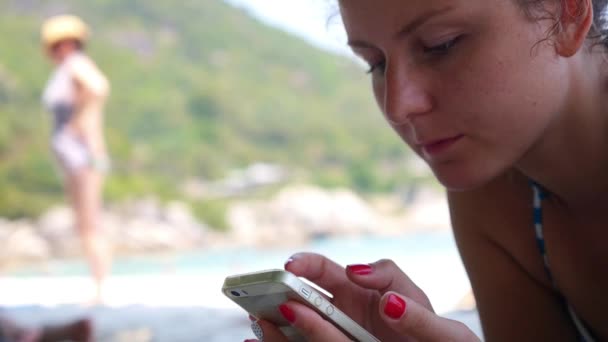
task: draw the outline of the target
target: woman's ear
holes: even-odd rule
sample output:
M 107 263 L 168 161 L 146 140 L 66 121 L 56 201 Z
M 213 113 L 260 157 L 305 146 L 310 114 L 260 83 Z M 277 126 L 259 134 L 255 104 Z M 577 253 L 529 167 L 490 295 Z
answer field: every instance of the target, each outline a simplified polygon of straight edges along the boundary
M 592 0 L 561 0 L 562 8 L 562 13 L 559 19 L 560 29 L 556 34 L 555 41 L 556 52 L 560 55 L 566 57 L 570 57 L 578 52 L 583 45 L 593 24 L 593 7 Z

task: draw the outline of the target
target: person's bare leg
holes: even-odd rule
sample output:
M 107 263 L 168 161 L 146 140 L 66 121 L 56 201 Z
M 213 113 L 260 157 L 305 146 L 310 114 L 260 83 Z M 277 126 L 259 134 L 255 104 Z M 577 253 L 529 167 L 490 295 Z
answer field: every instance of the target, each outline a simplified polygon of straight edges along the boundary
M 104 234 L 100 226 L 102 201 L 102 188 L 103 176 L 98 171 L 87 169 L 77 171 L 73 176 L 70 183 L 71 189 L 77 229 L 81 239 L 96 285 L 96 292 L 95 303 L 101 303 L 103 298 L 102 290 L 111 265 L 111 254 L 106 242 Z

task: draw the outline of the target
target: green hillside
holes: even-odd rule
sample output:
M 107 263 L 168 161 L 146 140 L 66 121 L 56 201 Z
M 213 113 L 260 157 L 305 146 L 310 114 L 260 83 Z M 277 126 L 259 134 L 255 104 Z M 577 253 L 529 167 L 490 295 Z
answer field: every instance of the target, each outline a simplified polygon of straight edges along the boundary
M 228 170 L 259 161 L 277 163 L 298 171 L 298 175 L 321 185 L 347 185 L 365 192 L 384 191 L 409 179 L 404 167 L 408 152 L 385 124 L 373 101 L 365 73 L 350 60 L 316 49 L 305 42 L 261 23 L 219 0 L 156 1 L 134 0 L 40 1 L 0 0 L 0 178 L 0 216 L 17 217 L 35 215 L 54 201 L 62 199 L 61 187 L 48 149 L 50 121 L 40 104 L 40 94 L 52 67 L 41 54 L 38 38 L 39 24 L 46 16 L 67 11 L 82 16 L 92 27 L 94 38 L 87 49 L 112 81 L 112 94 L 107 108 L 106 133 L 115 167 L 106 187 L 107 198 L 111 200 L 153 192 L 165 198 L 179 197 L 178 182 L 187 178 L 216 179 L 224 177 Z

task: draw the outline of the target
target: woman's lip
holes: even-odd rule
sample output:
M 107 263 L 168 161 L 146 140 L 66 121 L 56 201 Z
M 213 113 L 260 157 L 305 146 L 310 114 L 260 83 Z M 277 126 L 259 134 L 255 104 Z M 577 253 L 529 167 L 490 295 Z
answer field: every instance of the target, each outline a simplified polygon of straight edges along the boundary
M 429 156 L 435 156 L 445 151 L 451 147 L 455 143 L 459 140 L 465 136 L 463 135 L 459 135 L 447 138 L 435 140 L 428 143 L 424 143 L 419 145 L 424 153 Z

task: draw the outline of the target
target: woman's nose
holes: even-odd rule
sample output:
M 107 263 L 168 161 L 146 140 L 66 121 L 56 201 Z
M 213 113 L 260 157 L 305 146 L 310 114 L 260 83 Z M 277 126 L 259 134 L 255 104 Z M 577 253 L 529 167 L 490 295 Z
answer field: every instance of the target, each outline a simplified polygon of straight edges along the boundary
M 386 71 L 384 90 L 384 112 L 387 119 L 392 125 L 403 125 L 408 123 L 413 117 L 430 112 L 433 106 L 431 97 L 425 86 L 422 75 L 418 75 L 403 68 L 395 67 L 391 71 L 389 66 Z

